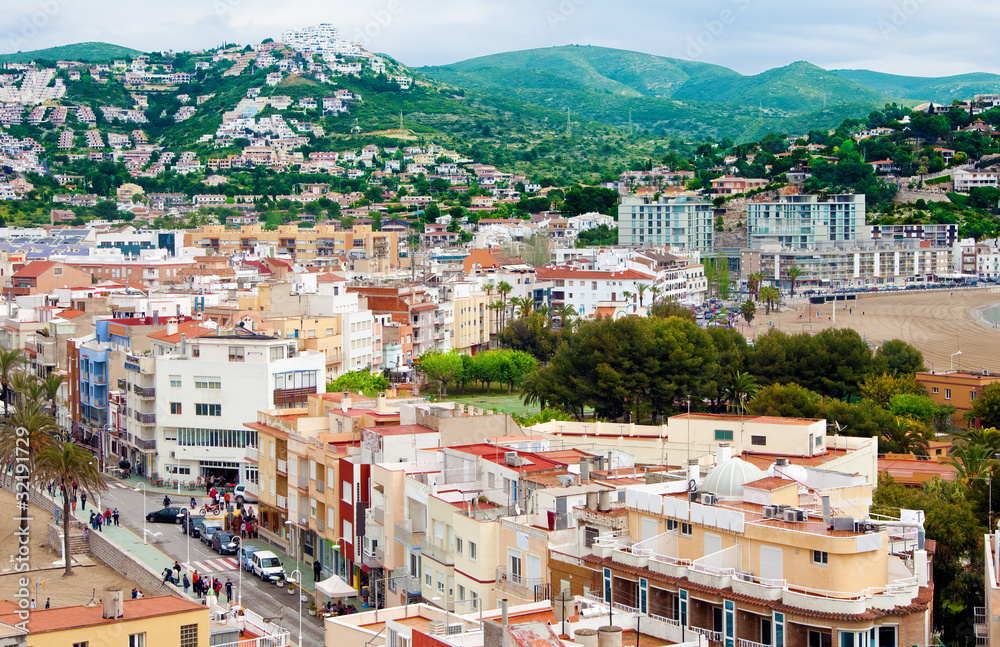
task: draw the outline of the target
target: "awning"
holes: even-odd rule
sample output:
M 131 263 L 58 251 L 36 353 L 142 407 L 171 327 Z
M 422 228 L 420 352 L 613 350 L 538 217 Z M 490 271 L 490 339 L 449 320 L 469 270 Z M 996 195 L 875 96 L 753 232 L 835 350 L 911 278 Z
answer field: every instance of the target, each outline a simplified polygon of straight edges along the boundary
M 329 598 L 353 597 L 357 595 L 357 591 L 343 580 L 341 577 L 334 575 L 329 578 L 320 582 L 316 583 L 316 590 Z

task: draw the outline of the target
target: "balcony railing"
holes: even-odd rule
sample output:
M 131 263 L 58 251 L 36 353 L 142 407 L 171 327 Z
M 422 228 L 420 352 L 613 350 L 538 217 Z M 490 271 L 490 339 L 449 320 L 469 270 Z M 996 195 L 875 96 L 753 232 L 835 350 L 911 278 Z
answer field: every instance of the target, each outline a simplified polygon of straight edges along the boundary
M 396 522 L 394 537 L 411 548 L 419 548 L 423 545 L 425 538 L 425 529 L 419 529 L 416 530 L 412 528 L 412 521 L 404 521 Z
M 135 417 L 138 422 L 142 424 L 156 424 L 156 418 L 155 414 L 141 413 L 137 411 L 135 413 Z
M 550 584 L 543 578 L 527 578 L 520 574 L 511 573 L 505 567 L 496 567 L 495 587 L 500 590 L 513 595 L 521 599 L 536 602 L 549 599 Z
M 287 474 L 287 464 L 286 460 L 282 459 L 277 459 L 277 473 Z
M 117 385 L 119 390 L 124 390 L 127 388 L 127 384 L 125 379 L 121 378 L 120 377 L 117 381 Z
M 138 449 L 144 452 L 148 452 L 155 451 L 156 447 L 156 443 L 155 440 L 149 440 L 133 437 L 132 444 Z
M 309 480 L 308 476 L 301 476 L 301 475 L 297 477 L 297 485 L 299 489 L 308 490 L 309 488 Z
M 107 375 L 103 373 L 90 373 L 90 382 L 96 384 L 107 384 Z
M 376 548 L 374 552 L 374 557 L 379 566 L 383 567 L 387 566 L 386 562 L 385 551 L 381 548 Z
M 147 399 L 151 399 L 155 398 L 155 388 L 151 387 L 145 387 L 133 386 L 133 392 L 141 398 Z
M 375 551 L 364 551 L 362 555 L 362 563 L 370 568 L 377 568 L 381 566 L 381 565 L 376 558 Z
M 770 645 L 766 645 L 762 643 L 757 642 L 743 639 L 738 639 L 738 647 L 771 647 Z
M 974 628 L 977 647 L 989 645 L 989 628 L 987 624 L 986 611 L 986 607 L 974 607 Z
M 454 565 L 454 552 L 450 547 L 445 545 L 444 541 L 439 541 L 434 539 L 426 540 L 421 552 L 426 556 L 445 565 Z
M 397 583 L 410 593 L 421 593 L 421 581 L 419 575 L 415 575 L 409 572 L 408 569 L 401 569 L 394 572 L 394 576 L 398 577 Z
M 285 496 L 280 495 L 276 495 L 276 507 L 283 510 L 287 510 L 287 500 Z
M 710 630 L 699 627 L 691 626 L 690 630 L 701 635 L 705 636 L 708 641 L 713 642 L 721 642 L 723 638 L 722 632 Z

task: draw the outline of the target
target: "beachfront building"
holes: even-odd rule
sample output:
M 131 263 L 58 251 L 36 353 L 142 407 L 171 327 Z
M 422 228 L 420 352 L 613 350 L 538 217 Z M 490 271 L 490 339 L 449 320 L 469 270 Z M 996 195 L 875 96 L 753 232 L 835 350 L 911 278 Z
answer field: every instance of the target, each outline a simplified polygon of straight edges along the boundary
M 778 201 L 750 202 L 747 206 L 747 223 L 750 248 L 757 248 L 767 245 L 778 245 L 790 249 L 813 248 L 817 243 L 836 241 L 855 241 L 865 222 L 865 196 L 853 194 L 834 195 L 825 197 L 805 194 L 781 195 Z
M 952 248 L 959 240 L 959 224 L 931 224 L 904 224 L 870 225 L 865 226 L 858 230 L 867 232 L 866 239 L 881 243 L 900 242 L 911 240 L 916 240 L 927 246 L 936 247 Z
M 623 197 L 619 206 L 618 229 L 618 243 L 622 245 L 665 245 L 708 253 L 713 251 L 713 225 L 714 211 L 711 203 L 696 195 L 683 195 L 654 199 L 653 197 L 632 195 Z
M 741 252 L 741 274 L 744 280 L 752 273 L 761 272 L 767 281 L 787 281 L 786 270 L 793 265 L 800 268 L 802 273 L 798 280 L 799 285 L 818 284 L 836 287 L 861 287 L 885 285 L 904 285 L 911 282 L 931 282 L 954 273 L 954 250 L 947 248 L 918 246 L 918 241 L 887 244 L 860 242 L 817 245 L 814 249 L 800 249 L 796 250 L 766 246 L 759 249 L 746 249 Z
M 959 364 L 958 370 L 922 372 L 915 373 L 917 381 L 925 387 L 928 396 L 938 405 L 950 405 L 956 407 L 956 412 L 952 415 L 951 424 L 958 428 L 979 427 L 979 420 L 968 421 L 964 414 L 971 410 L 975 400 L 986 386 L 1000 379 L 1000 375 L 990 375 L 988 371 L 962 371 Z
M 984 564 L 985 606 L 974 608 L 974 626 L 977 645 L 995 645 L 1000 644 L 1000 528 L 996 528 L 994 534 L 987 534 L 984 538 L 984 549 L 985 555 Z

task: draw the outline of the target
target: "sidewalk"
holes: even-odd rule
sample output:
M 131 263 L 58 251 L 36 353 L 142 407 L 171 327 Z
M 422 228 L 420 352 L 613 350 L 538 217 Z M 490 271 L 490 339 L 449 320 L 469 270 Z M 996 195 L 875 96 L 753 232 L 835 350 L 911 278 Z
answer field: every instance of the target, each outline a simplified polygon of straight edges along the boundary
M 296 570 L 296 559 L 285 552 L 259 539 L 246 539 L 244 545 L 257 547 L 263 550 L 268 550 L 274 553 L 281 561 L 287 576 L 291 577 L 292 572 Z M 314 573 L 311 563 L 299 561 L 298 568 L 302 573 L 301 581 L 296 584 L 304 593 L 315 596 L 316 591 Z M 344 599 L 344 603 L 361 609 L 360 592 L 353 597 Z M 326 573 L 321 575 L 321 580 L 326 578 L 330 575 Z

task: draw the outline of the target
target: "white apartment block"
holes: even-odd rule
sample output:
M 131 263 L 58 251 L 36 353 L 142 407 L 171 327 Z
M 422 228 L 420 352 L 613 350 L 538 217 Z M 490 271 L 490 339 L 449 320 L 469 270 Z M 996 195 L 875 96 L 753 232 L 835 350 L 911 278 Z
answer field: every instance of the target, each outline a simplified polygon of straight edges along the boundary
M 998 187 L 998 174 L 993 172 L 978 170 L 957 169 L 951 173 L 954 186 L 954 191 L 962 193 L 968 193 L 971 189 L 981 187 Z
M 589 316 L 595 313 L 600 302 L 621 302 L 626 300 L 626 291 L 634 296 L 632 300 L 638 303 L 639 286 L 644 285 L 648 288 L 657 283 L 657 276 L 632 269 L 620 271 L 601 271 L 581 270 L 565 267 L 543 267 L 535 269 L 538 281 L 552 281 L 552 295 L 551 300 L 553 307 L 569 305 L 582 316 Z M 643 303 L 647 305 L 652 302 L 652 294 L 646 290 Z
M 321 392 L 324 387 L 324 355 L 318 352 L 297 350 L 295 343 L 241 329 L 228 333 L 185 339 L 176 323 L 169 324 L 165 334 L 154 337 L 152 350 L 148 356 L 129 356 L 126 360 L 126 387 L 129 411 L 127 427 L 128 438 L 135 438 L 148 453 L 147 474 L 155 473 L 168 480 L 193 481 L 206 474 L 223 473 L 232 481 L 257 483 L 256 464 L 246 459 L 256 457 L 256 433 L 244 427 L 248 414 L 260 408 L 264 402 L 275 408 L 305 406 L 307 395 Z M 194 334 L 206 334 L 206 329 L 189 329 Z
M 634 196 L 625 196 L 619 206 L 618 229 L 618 243 L 622 245 L 669 245 L 711 253 L 713 246 L 713 205 L 699 196 L 685 195 L 654 200 L 650 197 Z
M 755 248 L 767 244 L 776 244 L 790 248 L 813 248 L 818 242 L 839 241 L 854 241 L 865 225 L 865 195 L 835 195 L 824 198 L 814 195 L 795 195 L 784 195 L 776 202 L 750 202 L 747 207 L 747 222 L 750 248 Z

